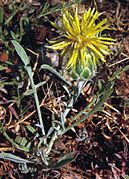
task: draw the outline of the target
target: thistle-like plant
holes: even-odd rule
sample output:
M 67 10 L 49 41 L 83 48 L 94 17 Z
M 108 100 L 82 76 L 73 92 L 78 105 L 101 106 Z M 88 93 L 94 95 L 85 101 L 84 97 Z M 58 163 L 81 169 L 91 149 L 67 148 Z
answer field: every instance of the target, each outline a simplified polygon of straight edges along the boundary
M 95 66 L 97 62 L 100 58 L 103 61 L 105 61 L 105 56 L 110 54 L 110 50 L 109 45 L 113 44 L 115 40 L 109 37 L 104 37 L 106 36 L 102 35 L 102 31 L 109 29 L 109 25 L 107 18 L 103 19 L 103 20 L 98 22 L 98 17 L 103 13 L 99 13 L 95 8 L 92 9 L 90 8 L 82 14 L 82 16 L 78 14 L 78 10 L 77 6 L 74 13 L 73 11 L 69 12 L 68 10 L 63 11 L 62 15 L 58 23 L 53 23 L 52 21 L 52 25 L 57 29 L 58 29 L 61 36 L 49 42 L 52 45 L 48 46 L 48 47 L 55 50 L 62 50 L 61 55 L 65 56 L 67 58 L 67 62 L 66 67 L 68 68 L 75 69 L 77 64 L 79 63 L 81 65 L 85 67 L 86 65 L 86 61 L 89 60 L 89 55 L 91 56 L 92 60 L 95 64 Z

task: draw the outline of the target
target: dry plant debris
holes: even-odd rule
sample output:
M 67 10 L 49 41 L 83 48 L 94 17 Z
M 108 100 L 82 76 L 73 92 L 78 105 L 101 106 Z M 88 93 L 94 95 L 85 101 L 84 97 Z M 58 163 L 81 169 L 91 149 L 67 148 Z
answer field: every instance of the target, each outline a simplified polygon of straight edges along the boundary
M 128 28 L 129 21 L 128 17 L 129 9 L 128 1 L 113 0 L 110 4 L 108 0 L 85 1 L 81 0 L 60 1 L 60 0 L 46 1 L 0 1 L 0 177 L 3 178 L 21 179 L 25 178 L 64 179 L 108 179 L 129 179 L 129 26 Z M 110 32 L 104 28 L 104 34 L 99 34 L 116 40 L 115 44 L 108 45 L 112 53 L 106 57 L 106 63 L 99 64 L 90 71 L 86 69 L 82 76 L 83 68 L 78 66 L 74 74 L 65 68 L 65 62 L 67 62 L 67 52 L 62 59 L 61 53 L 57 50 L 62 42 L 61 26 L 60 21 L 61 15 L 65 12 L 63 21 L 65 32 L 69 30 L 65 22 L 74 15 L 73 22 L 69 21 L 69 25 L 76 21 L 76 25 L 80 27 L 78 21 L 81 23 L 80 17 L 86 11 L 91 13 L 91 20 L 97 12 L 105 12 L 93 22 L 98 23 L 103 22 L 103 19 L 107 18 L 112 26 Z M 46 48 L 55 37 L 58 39 L 59 43 L 53 45 L 53 49 Z M 58 25 L 58 30 L 53 27 Z M 76 63 L 78 58 L 71 58 L 75 60 Z M 97 47 L 97 53 L 101 50 Z M 70 51 L 70 56 L 73 51 Z M 93 9 L 88 11 L 89 8 Z M 83 60 L 83 54 L 81 56 Z M 78 15 L 77 11 L 78 6 Z

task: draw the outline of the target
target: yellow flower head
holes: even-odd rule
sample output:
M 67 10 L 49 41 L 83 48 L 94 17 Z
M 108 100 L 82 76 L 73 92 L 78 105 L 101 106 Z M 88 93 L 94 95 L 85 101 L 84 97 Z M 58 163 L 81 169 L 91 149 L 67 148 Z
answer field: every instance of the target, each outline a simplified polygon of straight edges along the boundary
M 110 54 L 110 52 L 109 45 L 113 44 L 113 41 L 116 41 L 111 38 L 106 37 L 102 36 L 101 32 L 104 30 L 108 29 L 109 25 L 106 18 L 101 21 L 97 23 L 96 22 L 97 18 L 103 13 L 99 13 L 94 7 L 93 9 L 89 8 L 89 10 L 84 12 L 82 16 L 82 17 L 78 14 L 78 10 L 76 6 L 75 12 L 70 12 L 67 10 L 63 13 L 61 18 L 60 19 L 60 24 L 54 23 L 52 23 L 53 26 L 59 30 L 62 35 L 62 36 L 54 41 L 54 40 L 49 42 L 53 45 L 49 46 L 49 48 L 56 50 L 62 50 L 62 55 L 67 54 L 68 61 L 66 66 L 69 68 L 75 68 L 78 63 L 82 65 L 83 66 L 85 66 L 86 62 L 89 58 L 89 53 L 96 65 L 97 60 L 100 59 L 105 62 L 105 56 Z

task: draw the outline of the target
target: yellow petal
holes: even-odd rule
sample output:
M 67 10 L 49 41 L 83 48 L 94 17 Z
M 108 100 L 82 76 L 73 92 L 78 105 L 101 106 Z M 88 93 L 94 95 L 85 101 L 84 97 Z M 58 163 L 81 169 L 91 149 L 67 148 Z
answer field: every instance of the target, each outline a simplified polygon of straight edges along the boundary
M 91 42 L 96 48 L 101 49 L 102 49 L 108 52 L 109 51 L 108 46 L 102 44 L 97 42 L 98 41 L 91 41 Z
M 76 45 L 75 43 L 75 47 L 74 47 L 72 55 L 69 60 L 67 64 L 66 68 L 71 68 L 69 67 L 74 68 L 77 62 L 78 53 L 78 49 L 76 49 Z
M 76 7 L 75 16 L 74 14 L 74 19 L 76 26 L 78 34 L 80 33 L 80 25 L 79 18 L 77 13 L 77 9 Z
M 62 20 L 64 27 L 66 30 L 67 32 L 68 30 L 68 33 L 74 36 L 75 35 L 77 34 L 74 34 L 73 30 L 68 20 L 69 19 L 67 19 L 65 14 L 63 14 Z
M 107 28 L 109 27 L 109 24 L 106 25 L 104 25 L 105 24 L 107 23 L 107 18 L 103 19 L 102 21 L 96 25 L 94 27 L 92 26 L 89 29 L 86 30 L 86 33 L 87 35 L 93 35 L 94 34 L 95 35 L 97 32 L 100 32 L 106 29 Z M 104 25 L 104 26 L 103 25 Z
M 105 37 L 100 37 L 102 36 L 98 37 L 92 37 L 91 39 L 92 41 L 96 41 L 98 43 L 108 45 L 115 44 L 113 43 L 117 40 L 111 38 Z
M 96 11 L 88 25 L 88 29 L 94 25 L 92 24 L 94 24 L 96 19 L 97 19 L 100 14 L 100 13 L 97 12 L 99 11 Z
M 98 56 L 97 56 L 93 53 L 91 53 L 91 54 L 93 61 L 93 62 L 96 67 L 97 64 L 98 59 L 99 60 Z
M 85 63 L 85 59 L 86 49 L 84 48 L 83 47 L 80 51 L 80 60 L 81 60 L 80 64 L 84 64 Z
M 66 47 L 71 44 L 71 42 L 67 42 L 63 41 L 63 42 L 58 43 L 51 46 L 49 46 L 47 47 L 55 50 L 60 50 Z
M 105 37 L 98 37 L 98 39 L 106 41 L 114 41 L 115 43 L 116 40 L 111 38 Z
M 84 13 L 83 18 L 82 16 L 81 27 L 82 31 L 84 31 L 86 27 L 86 23 L 89 16 L 91 12 L 91 8 L 90 7 L 86 13 Z
M 108 20 L 107 19 L 106 17 L 105 19 L 104 19 L 97 24 L 94 29 L 96 30 L 96 29 L 100 28 L 105 24 L 106 24 Z
M 100 41 L 98 40 L 99 43 L 106 45 L 110 45 L 114 44 L 114 42 L 102 41 Z
M 90 11 L 88 14 L 87 20 L 85 20 L 85 32 L 87 32 L 88 26 L 92 19 L 92 17 L 95 11 L 95 8 L 94 8 L 91 10 Z
M 62 28 L 55 23 L 51 22 L 50 22 L 53 27 L 59 30 L 64 30 Z
M 92 44 L 88 44 L 88 47 L 94 52 L 102 59 L 104 59 L 104 55 L 103 57 L 102 53 L 98 52 L 100 51 L 96 49 Z
M 96 29 L 92 29 L 92 30 L 87 32 L 87 36 L 90 36 L 95 35 L 100 32 L 101 32 L 106 29 L 108 29 L 109 25 L 109 24 L 106 25 L 100 28 Z

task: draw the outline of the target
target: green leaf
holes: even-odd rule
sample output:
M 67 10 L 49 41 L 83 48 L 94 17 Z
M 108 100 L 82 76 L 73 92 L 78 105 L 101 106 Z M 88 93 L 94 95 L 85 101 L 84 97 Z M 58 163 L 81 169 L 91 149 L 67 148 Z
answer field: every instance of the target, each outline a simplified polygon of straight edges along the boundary
M 129 179 L 129 175 L 125 175 L 124 178 L 125 179 Z
M 115 79 L 120 77 L 121 73 L 129 70 L 129 65 L 128 65 L 123 68 L 118 69 L 120 70 L 115 71 L 110 79 L 110 80 L 114 81 L 112 80 L 116 80 Z
M 28 131 L 35 135 L 35 137 L 39 137 L 39 133 L 37 132 L 35 128 L 30 125 L 28 125 L 25 127 L 29 130 Z M 27 145 L 28 145 L 28 144 L 27 143 Z
M 21 136 L 16 136 L 16 137 L 14 141 L 18 144 L 22 143 L 21 142 L 22 138 Z
M 7 67 L 3 67 L 5 66 L 0 65 L 0 71 L 7 69 Z
M 109 98 L 113 91 L 114 82 L 109 82 L 105 88 L 101 93 L 96 101 L 97 102 L 96 105 L 92 108 L 94 109 L 92 109 L 87 113 L 86 111 L 86 115 L 80 119 L 76 121 L 72 124 L 66 128 L 61 132 L 60 131 L 59 135 L 63 135 L 64 134 L 68 131 L 72 129 L 74 127 L 78 125 L 82 122 L 84 121 L 89 117 L 95 113 L 102 110 L 102 107 L 105 101 L 106 102 L 108 98 L 109 100 Z M 80 117 L 79 113 L 75 116 L 78 116 L 76 117 L 78 118 L 74 117 L 74 120 L 79 118 L 78 117 L 79 115 Z M 85 113 L 85 111 L 82 112 Z M 81 112 L 80 112 L 81 114 L 83 113 Z
M 28 173 L 30 169 L 29 168 L 26 163 L 21 163 L 18 165 L 18 169 L 19 169 L 21 173 L 26 174 Z
M 34 92 L 34 90 L 32 89 L 30 89 L 26 91 L 23 93 L 26 97 L 27 96 L 32 95 Z M 46 81 L 42 81 L 44 82 L 41 82 L 36 85 L 35 86 L 36 89 L 44 85 L 45 83 L 46 85 Z
M 2 132 L 3 128 L 3 126 L 0 120 L 0 132 Z
M 33 134 L 38 131 L 34 130 L 36 129 L 31 126 L 31 125 L 27 125 L 26 128 Z
M 20 144 L 20 145 L 24 147 L 26 146 L 27 142 L 26 138 L 24 137 L 23 136 Z
M 10 160 L 11 161 L 17 163 L 33 163 L 30 161 L 17 156 L 10 153 L 1 152 L 0 155 L 0 159 Z
M 36 87 L 36 89 L 44 85 L 45 83 L 46 85 L 46 81 L 42 81 L 44 82 L 41 82 L 35 85 Z
M 11 30 L 11 34 L 12 38 L 16 40 L 17 38 L 16 34 L 12 31 Z
M 70 110 L 73 108 L 74 99 L 73 96 L 67 105 L 65 111 L 63 112 L 63 116 L 61 116 L 65 119 Z
M 65 165 L 66 164 L 71 162 L 75 160 L 77 156 L 77 152 L 75 151 L 70 153 L 69 153 L 65 155 L 55 164 L 51 166 L 51 168 L 56 169 L 57 169 Z
M 0 7 L 0 26 L 3 22 L 3 18 L 4 14 L 3 9 L 4 8 Z
M 17 53 L 21 59 L 25 66 L 29 65 L 30 60 L 29 59 L 29 58 L 26 53 L 22 46 L 17 42 L 17 41 L 13 40 L 11 41 L 14 46 Z
M 78 75 L 80 75 L 81 71 L 82 73 L 83 66 L 82 68 L 81 64 L 77 64 L 76 67 L 76 69 L 75 70 Z
M 22 147 L 25 147 L 28 142 L 25 137 L 17 136 L 14 141 Z M 27 147 L 26 146 L 26 148 L 27 148 Z
M 68 85 L 71 86 L 71 83 L 64 79 L 64 77 L 58 72 L 53 68 L 51 66 L 47 65 L 42 65 L 40 69 L 45 69 L 49 71 L 54 74 Z
M 10 138 L 8 134 L 4 131 L 3 134 L 6 139 L 12 144 L 12 146 L 20 150 L 25 152 L 29 152 L 29 149 L 26 147 L 18 145 L 14 140 Z M 19 137 L 19 141 L 20 143 L 20 139 Z
M 79 76 L 75 70 L 72 70 L 72 71 L 71 75 L 74 80 L 75 78 L 75 80 L 79 78 Z
M 34 90 L 32 89 L 30 89 L 26 91 L 22 94 L 25 96 L 28 96 L 33 94 L 34 92 Z
M 103 85 L 103 80 L 99 79 L 98 78 L 98 82 L 97 80 L 99 90 L 101 90 Z
M 26 148 L 30 149 L 31 143 L 30 141 L 26 146 Z
M 91 75 L 91 72 L 89 68 L 87 67 L 85 67 L 82 72 L 81 71 L 80 77 L 83 77 L 85 79 L 89 79 Z
M 91 59 L 88 59 L 87 64 L 88 68 L 90 69 L 92 73 L 94 72 L 96 67 L 95 66 L 95 65 Z
M 39 119 L 40 123 L 40 126 L 42 130 L 42 134 L 45 135 L 45 131 L 42 117 L 40 107 L 38 96 L 36 86 L 34 83 L 32 69 L 29 63 L 29 58 L 26 53 L 22 46 L 17 42 L 17 41 L 13 40 L 11 41 L 14 46 L 17 53 L 21 59 L 24 64 L 24 68 L 25 68 L 29 76 L 31 83 L 32 88 L 34 95 L 34 97 L 37 109 Z
M 81 92 L 87 81 L 85 80 L 79 80 L 77 84 L 77 88 L 76 99 L 74 100 L 78 100 L 77 99 L 81 93 Z

